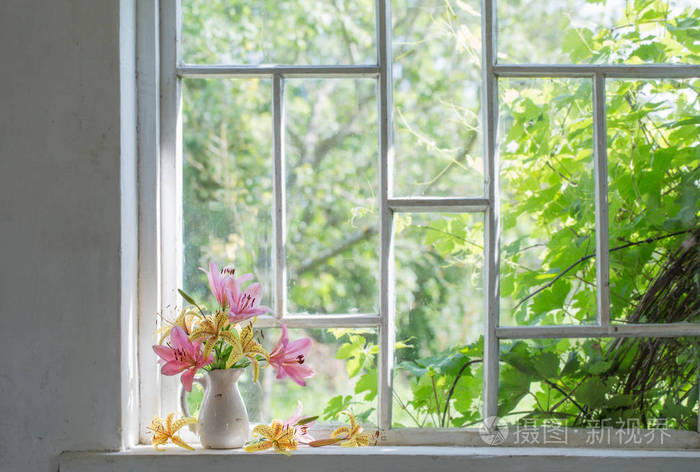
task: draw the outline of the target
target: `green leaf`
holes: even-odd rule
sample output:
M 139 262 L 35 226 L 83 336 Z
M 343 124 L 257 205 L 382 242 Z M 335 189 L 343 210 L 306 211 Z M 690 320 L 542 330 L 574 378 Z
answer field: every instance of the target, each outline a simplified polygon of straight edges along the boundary
M 591 51 L 593 34 L 588 28 L 568 28 L 562 41 L 562 51 L 570 56 L 571 60 L 576 63 L 581 62 L 590 55 Z
M 358 356 L 350 358 L 346 362 L 346 368 L 349 378 L 351 378 L 358 374 L 364 365 L 365 356 Z
M 662 416 L 667 419 L 675 419 L 682 422 L 684 418 L 693 414 L 692 408 L 689 408 L 684 405 L 669 401 L 664 404 L 662 411 Z
M 650 43 L 641 45 L 634 51 L 632 55 L 638 57 L 645 62 L 653 62 L 660 63 L 665 62 L 666 56 L 665 48 L 663 44 L 659 43 Z
M 537 356 L 535 363 L 535 367 L 537 371 L 543 378 L 548 379 L 554 378 L 558 377 L 559 360 L 556 354 L 550 351 L 546 351 Z
M 372 369 L 366 373 L 361 376 L 355 385 L 355 393 L 358 394 L 365 392 L 367 392 L 364 397 L 364 401 L 372 401 L 376 397 L 377 393 L 377 373 L 376 369 Z
M 527 395 L 530 389 L 531 376 L 509 366 L 502 368 L 501 379 L 499 386 L 499 397 L 498 416 L 504 416 L 515 408 L 522 398 Z
M 315 416 L 313 416 L 300 419 L 296 424 L 299 425 L 304 425 L 317 420 L 320 417 L 317 415 Z
M 191 305 L 195 306 L 199 306 L 198 305 L 191 296 L 190 296 L 181 289 L 178 289 L 179 294 L 181 295 L 183 299 Z
M 479 410 L 479 405 L 480 395 L 482 388 L 481 377 L 463 375 L 458 382 L 454 391 L 453 398 L 455 409 L 462 414 L 465 415 L 473 411 L 478 414 Z
M 612 361 L 598 361 L 589 365 L 587 369 L 590 374 L 597 375 L 601 374 L 608 371 L 612 365 Z
M 396 365 L 396 368 L 400 370 L 405 370 L 409 372 L 416 377 L 419 377 L 423 375 L 427 372 L 427 368 L 419 365 L 412 361 L 403 361 Z
M 604 404 L 606 388 L 600 378 L 596 376 L 597 377 L 592 377 L 585 381 L 576 391 L 575 396 L 576 400 L 591 409 L 595 409 L 600 407 Z
M 567 360 L 561 373 L 562 377 L 573 375 L 578 369 L 580 365 L 579 357 L 576 351 L 570 351 Z
M 627 408 L 633 406 L 634 402 L 634 396 L 626 394 L 618 394 L 620 395 L 615 395 L 610 398 L 606 400 L 605 404 L 606 408 L 614 409 L 623 408 Z
M 346 359 L 355 355 L 358 350 L 358 346 L 354 344 L 349 343 L 345 343 L 340 346 L 336 352 L 336 359 Z
M 328 402 L 326 407 L 323 412 L 324 418 L 328 420 L 336 419 L 341 412 L 345 410 L 350 406 L 352 399 L 350 395 L 345 396 L 341 395 L 338 395 L 331 398 Z
M 369 420 L 370 415 L 375 411 L 375 408 L 370 408 L 358 413 L 355 413 L 354 415 L 356 419 L 359 423 L 367 423 Z

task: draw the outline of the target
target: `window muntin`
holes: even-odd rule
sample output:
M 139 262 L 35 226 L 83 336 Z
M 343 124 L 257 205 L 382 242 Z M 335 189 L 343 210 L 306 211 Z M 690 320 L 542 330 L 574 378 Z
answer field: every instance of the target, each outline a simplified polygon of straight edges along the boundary
M 392 145 L 392 130 L 399 125 L 392 114 L 391 59 L 392 49 L 390 4 L 386 1 L 377 1 L 377 64 L 362 66 L 347 65 L 314 67 L 265 65 L 253 67 L 232 64 L 206 65 L 174 65 L 163 77 L 164 99 L 162 122 L 164 140 L 161 145 L 166 168 L 179 158 L 172 138 L 177 135 L 177 114 L 172 113 L 172 104 L 178 102 L 179 88 L 172 78 L 176 72 L 181 80 L 193 77 L 240 77 L 254 75 L 272 79 L 273 163 L 273 214 L 275 221 L 274 268 L 275 286 L 274 304 L 277 317 L 283 316 L 290 326 L 307 328 L 315 326 L 379 326 L 377 372 L 378 425 L 384 441 L 418 441 L 439 444 L 442 432 L 436 431 L 427 436 L 422 432 L 391 430 L 391 387 L 395 333 L 393 253 L 392 226 L 398 224 L 402 212 L 484 212 L 484 291 L 486 295 L 483 356 L 483 416 L 495 416 L 498 412 L 499 342 L 510 339 L 583 338 L 602 336 L 653 336 L 676 337 L 700 334 L 697 325 L 610 326 L 610 306 L 608 299 L 609 256 L 608 251 L 607 157 L 605 117 L 606 81 L 621 78 L 694 78 L 700 74 L 691 57 L 685 65 L 619 67 L 606 65 L 502 65 L 496 62 L 495 2 L 484 0 L 481 8 L 482 34 L 482 114 L 485 118 L 482 122 L 485 187 L 484 198 L 464 198 L 458 193 L 447 198 L 411 198 L 391 196 L 395 150 Z M 499 326 L 498 263 L 500 204 L 497 142 L 498 88 L 499 77 L 529 78 L 542 76 L 585 79 L 592 84 L 593 144 L 596 220 L 596 251 L 602 256 L 596 259 L 596 323 L 591 325 Z M 284 83 L 291 78 L 315 78 L 320 76 L 347 77 L 376 77 L 378 86 L 379 190 L 377 195 L 379 219 L 379 316 L 361 314 L 321 315 L 311 319 L 288 313 L 285 307 L 284 270 L 285 250 L 285 188 L 281 178 L 285 165 L 283 139 Z M 166 25 L 176 30 L 175 15 L 166 4 L 163 8 Z M 177 282 L 173 277 L 164 282 L 165 299 L 173 301 L 173 288 Z M 276 326 L 280 321 L 273 317 L 260 320 L 263 325 Z M 166 221 L 173 221 L 172 214 L 167 212 Z M 465 443 L 473 441 L 467 433 Z M 178 247 L 171 244 L 163 244 L 167 248 Z

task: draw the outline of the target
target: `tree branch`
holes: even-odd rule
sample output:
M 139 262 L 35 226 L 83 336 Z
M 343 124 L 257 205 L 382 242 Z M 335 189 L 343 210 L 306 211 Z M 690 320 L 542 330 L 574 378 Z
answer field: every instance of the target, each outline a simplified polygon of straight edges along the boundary
M 557 281 L 580 264 L 596 256 L 595 251 L 593 253 L 582 257 L 573 263 L 551 280 L 522 299 L 512 308 L 514 310 L 527 301 L 551 286 Z M 621 250 L 630 247 L 654 242 L 668 238 L 692 232 L 695 229 L 687 229 L 689 230 L 680 231 L 639 241 L 632 242 L 609 249 L 609 253 Z
M 475 363 L 484 361 L 481 359 L 474 359 L 469 361 L 462 365 L 455 378 L 451 386 L 447 396 L 443 412 L 441 423 L 441 427 L 444 427 L 447 413 L 449 406 L 450 401 L 454 393 L 455 388 L 458 381 L 467 367 Z
M 437 418 L 439 419 L 440 404 L 439 403 L 436 385 L 435 380 L 435 376 L 431 374 L 431 379 L 434 396 L 436 407 Z M 436 424 L 437 426 L 437 421 Z
M 327 250 L 321 253 L 316 257 L 312 259 L 308 259 L 299 266 L 296 271 L 299 274 L 312 270 L 324 262 L 346 251 L 356 244 L 368 239 L 378 232 L 375 227 L 371 226 L 354 234 L 338 246 Z
M 569 399 L 581 412 L 584 412 L 584 408 L 577 402 L 574 400 L 572 396 L 573 392 L 572 393 L 568 393 L 562 388 L 555 383 L 547 379 L 544 379 L 545 383 L 559 392 L 564 395 L 565 399 Z M 559 405 L 558 403 L 557 406 Z
M 476 140 L 477 134 L 476 132 L 472 132 L 464 147 L 455 158 L 451 160 L 445 169 L 431 181 L 428 184 L 423 190 L 423 194 L 430 195 L 432 190 L 444 176 L 448 174 L 452 167 L 458 163 L 466 161 L 466 158 L 471 151 Z

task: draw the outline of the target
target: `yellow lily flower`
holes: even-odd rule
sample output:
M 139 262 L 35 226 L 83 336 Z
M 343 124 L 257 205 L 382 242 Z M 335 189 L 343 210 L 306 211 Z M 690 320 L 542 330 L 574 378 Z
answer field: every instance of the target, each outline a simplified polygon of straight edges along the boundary
M 363 429 L 357 422 L 355 418 L 351 413 L 345 411 L 342 413 L 347 416 L 350 422 L 350 426 L 343 426 L 335 430 L 331 435 L 332 438 L 338 438 L 343 435 L 345 437 L 339 438 L 344 440 L 340 445 L 344 447 L 351 447 L 368 446 L 370 442 L 371 436 L 367 433 L 363 433 Z
M 165 450 L 158 447 L 165 444 L 166 444 L 169 439 L 175 444 L 189 450 L 194 450 L 194 448 L 189 445 L 178 436 L 175 433 L 185 425 L 197 423 L 197 419 L 193 417 L 182 418 L 173 422 L 174 413 L 170 413 L 167 417 L 164 424 L 162 419 L 158 416 L 154 417 L 151 424 L 148 428 L 153 434 L 151 441 L 156 450 Z
M 194 341 L 204 339 L 206 340 L 204 347 L 203 357 L 206 359 L 216 343 L 219 339 L 223 339 L 233 345 L 236 343 L 236 337 L 233 333 L 233 329 L 227 329 L 230 325 L 227 315 L 222 312 L 218 312 L 214 315 L 205 317 L 190 334 L 190 340 Z
M 253 365 L 254 371 L 254 380 L 256 383 L 259 375 L 259 364 L 256 357 L 258 354 L 264 356 L 269 361 L 269 354 L 260 344 L 256 342 L 253 336 L 253 322 L 245 326 L 238 334 L 238 328 L 230 331 L 234 338 L 233 341 L 229 341 L 233 348 L 226 364 L 226 368 L 230 368 L 234 364 L 243 357 L 247 357 Z
M 247 452 L 256 452 L 266 450 L 272 448 L 276 451 L 290 456 L 289 450 L 296 450 L 297 446 L 296 429 L 292 426 L 286 426 L 274 419 L 270 426 L 264 425 L 257 425 L 253 430 L 253 436 L 261 436 L 262 439 L 246 446 L 244 450 Z
M 168 325 L 163 327 L 157 332 L 162 334 L 158 344 L 162 344 L 165 339 L 168 338 L 173 328 L 177 326 L 181 327 L 188 334 L 192 332 L 203 318 L 201 314 L 196 311 L 190 306 L 183 308 L 176 320 L 171 322 L 163 317 L 162 319 Z

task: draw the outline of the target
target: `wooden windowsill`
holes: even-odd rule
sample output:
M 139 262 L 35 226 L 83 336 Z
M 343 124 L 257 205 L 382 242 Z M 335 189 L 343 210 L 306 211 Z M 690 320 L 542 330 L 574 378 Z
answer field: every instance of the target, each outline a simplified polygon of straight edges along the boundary
M 700 467 L 700 451 L 660 450 L 631 450 L 564 448 L 473 447 L 385 446 L 358 448 L 327 447 L 321 448 L 301 448 L 288 457 L 271 451 L 251 454 L 238 450 L 212 450 L 200 449 L 189 451 L 172 447 L 160 453 L 149 446 L 138 446 L 132 449 L 116 452 L 65 452 L 59 458 L 60 472 L 106 472 L 164 470 L 171 472 L 198 471 L 214 472 L 249 471 L 258 472 L 278 470 L 293 471 L 343 471 L 358 470 L 363 472 L 396 470 L 404 472 L 417 471 L 439 472 L 444 471 L 504 471 L 513 472 L 534 470 L 538 472 L 557 471 L 575 472 L 580 471 L 613 472 L 670 470 L 674 472 L 697 471 Z

